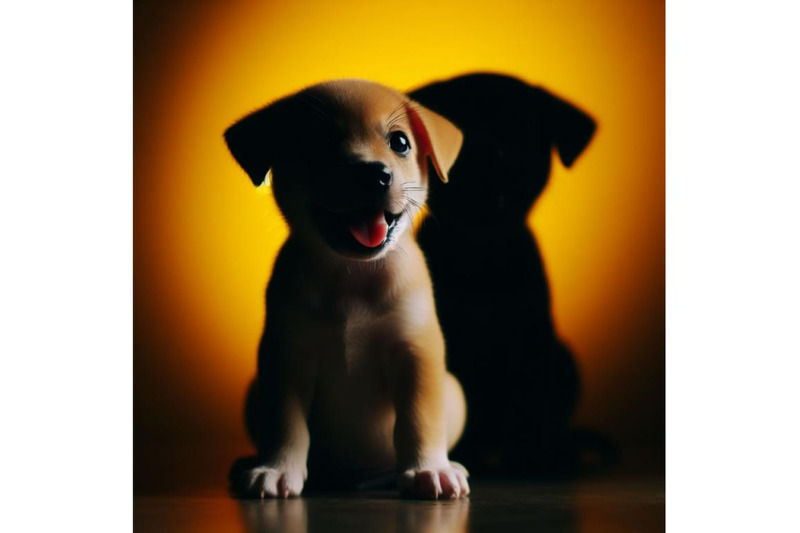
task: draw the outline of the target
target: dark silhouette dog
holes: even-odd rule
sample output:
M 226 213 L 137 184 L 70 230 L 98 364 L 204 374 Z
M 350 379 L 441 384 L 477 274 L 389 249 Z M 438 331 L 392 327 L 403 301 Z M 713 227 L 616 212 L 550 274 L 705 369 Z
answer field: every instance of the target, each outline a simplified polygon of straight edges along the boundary
M 564 165 L 570 167 L 587 146 L 595 132 L 595 120 L 576 107 L 542 89 L 505 75 L 472 74 L 425 86 L 410 93 L 410 97 L 453 121 L 464 133 L 464 146 L 446 185 L 431 179 L 428 204 L 431 215 L 423 221 L 417 239 L 427 258 L 433 281 L 437 308 L 447 347 L 449 369 L 461 382 L 469 405 L 466 433 L 451 455 L 467 463 L 474 474 L 512 476 L 553 475 L 572 473 L 578 466 L 579 437 L 568 425 L 578 399 L 579 379 L 574 357 L 555 334 L 546 275 L 537 243 L 526 223 L 529 212 L 548 182 L 553 147 Z

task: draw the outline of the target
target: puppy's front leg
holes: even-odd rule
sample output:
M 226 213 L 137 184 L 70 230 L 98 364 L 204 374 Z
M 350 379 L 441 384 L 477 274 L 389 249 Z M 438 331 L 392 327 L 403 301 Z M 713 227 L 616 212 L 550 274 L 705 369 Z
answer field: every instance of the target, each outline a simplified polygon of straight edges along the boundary
M 258 381 L 258 421 L 255 430 L 259 455 L 259 465 L 245 471 L 241 481 L 240 491 L 243 495 L 253 497 L 279 497 L 300 496 L 307 476 L 306 463 L 310 441 L 307 420 L 313 389 L 315 366 L 308 358 L 293 353 L 267 330 L 260 346 Z
M 389 358 L 389 377 L 396 414 L 394 441 L 398 472 L 398 488 L 403 496 L 428 499 L 453 499 L 466 496 L 469 492 L 466 470 L 460 464 L 449 461 L 447 454 L 447 433 L 445 415 L 445 377 L 444 348 L 441 336 L 433 332 L 423 336 L 420 343 L 402 343 Z

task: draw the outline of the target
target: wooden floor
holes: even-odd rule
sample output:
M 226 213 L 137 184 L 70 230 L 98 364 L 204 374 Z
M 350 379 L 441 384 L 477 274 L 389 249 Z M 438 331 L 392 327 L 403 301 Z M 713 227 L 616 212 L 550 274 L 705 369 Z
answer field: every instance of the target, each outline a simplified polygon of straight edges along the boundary
M 665 527 L 664 479 L 604 479 L 551 483 L 474 482 L 471 498 L 462 501 L 426 502 L 398 500 L 393 492 L 383 492 L 311 495 L 293 500 L 238 501 L 223 493 L 208 493 L 153 495 L 139 495 L 134 498 L 134 530 L 140 532 L 307 532 L 455 532 L 468 531 L 500 533 L 514 531 L 549 532 L 640 532 L 663 531 Z

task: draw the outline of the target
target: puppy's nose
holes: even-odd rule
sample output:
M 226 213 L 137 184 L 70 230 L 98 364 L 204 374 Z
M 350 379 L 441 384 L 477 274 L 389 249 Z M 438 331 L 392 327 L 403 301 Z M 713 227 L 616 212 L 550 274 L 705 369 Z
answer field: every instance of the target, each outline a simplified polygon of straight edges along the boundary
M 371 185 L 379 189 L 386 189 L 391 184 L 392 178 L 392 174 L 390 170 L 385 164 L 378 162 L 366 162 L 356 165 L 355 172 L 356 177 L 359 182 Z

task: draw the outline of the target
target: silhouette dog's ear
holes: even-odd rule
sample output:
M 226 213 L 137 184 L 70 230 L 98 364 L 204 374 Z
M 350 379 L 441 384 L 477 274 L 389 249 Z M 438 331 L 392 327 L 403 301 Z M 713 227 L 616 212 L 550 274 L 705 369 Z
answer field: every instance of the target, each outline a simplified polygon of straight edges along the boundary
M 552 141 L 558 151 L 561 160 L 565 167 L 570 167 L 587 146 L 591 140 L 596 129 L 596 123 L 589 115 L 576 107 L 544 90 L 540 89 L 542 97 L 541 108 L 542 115 L 552 136 Z
M 411 127 L 422 157 L 420 164 L 426 164 L 428 156 L 438 176 L 444 184 L 448 182 L 448 174 L 456 160 L 463 143 L 463 133 L 452 123 L 443 117 L 415 102 L 406 105 L 407 112 Z
M 284 101 L 278 101 L 246 116 L 228 128 L 224 134 L 224 138 L 231 153 L 237 162 L 249 176 L 253 183 L 257 186 L 263 183 L 272 165 L 277 143 L 278 134 L 283 124 L 281 109 L 285 106 Z

